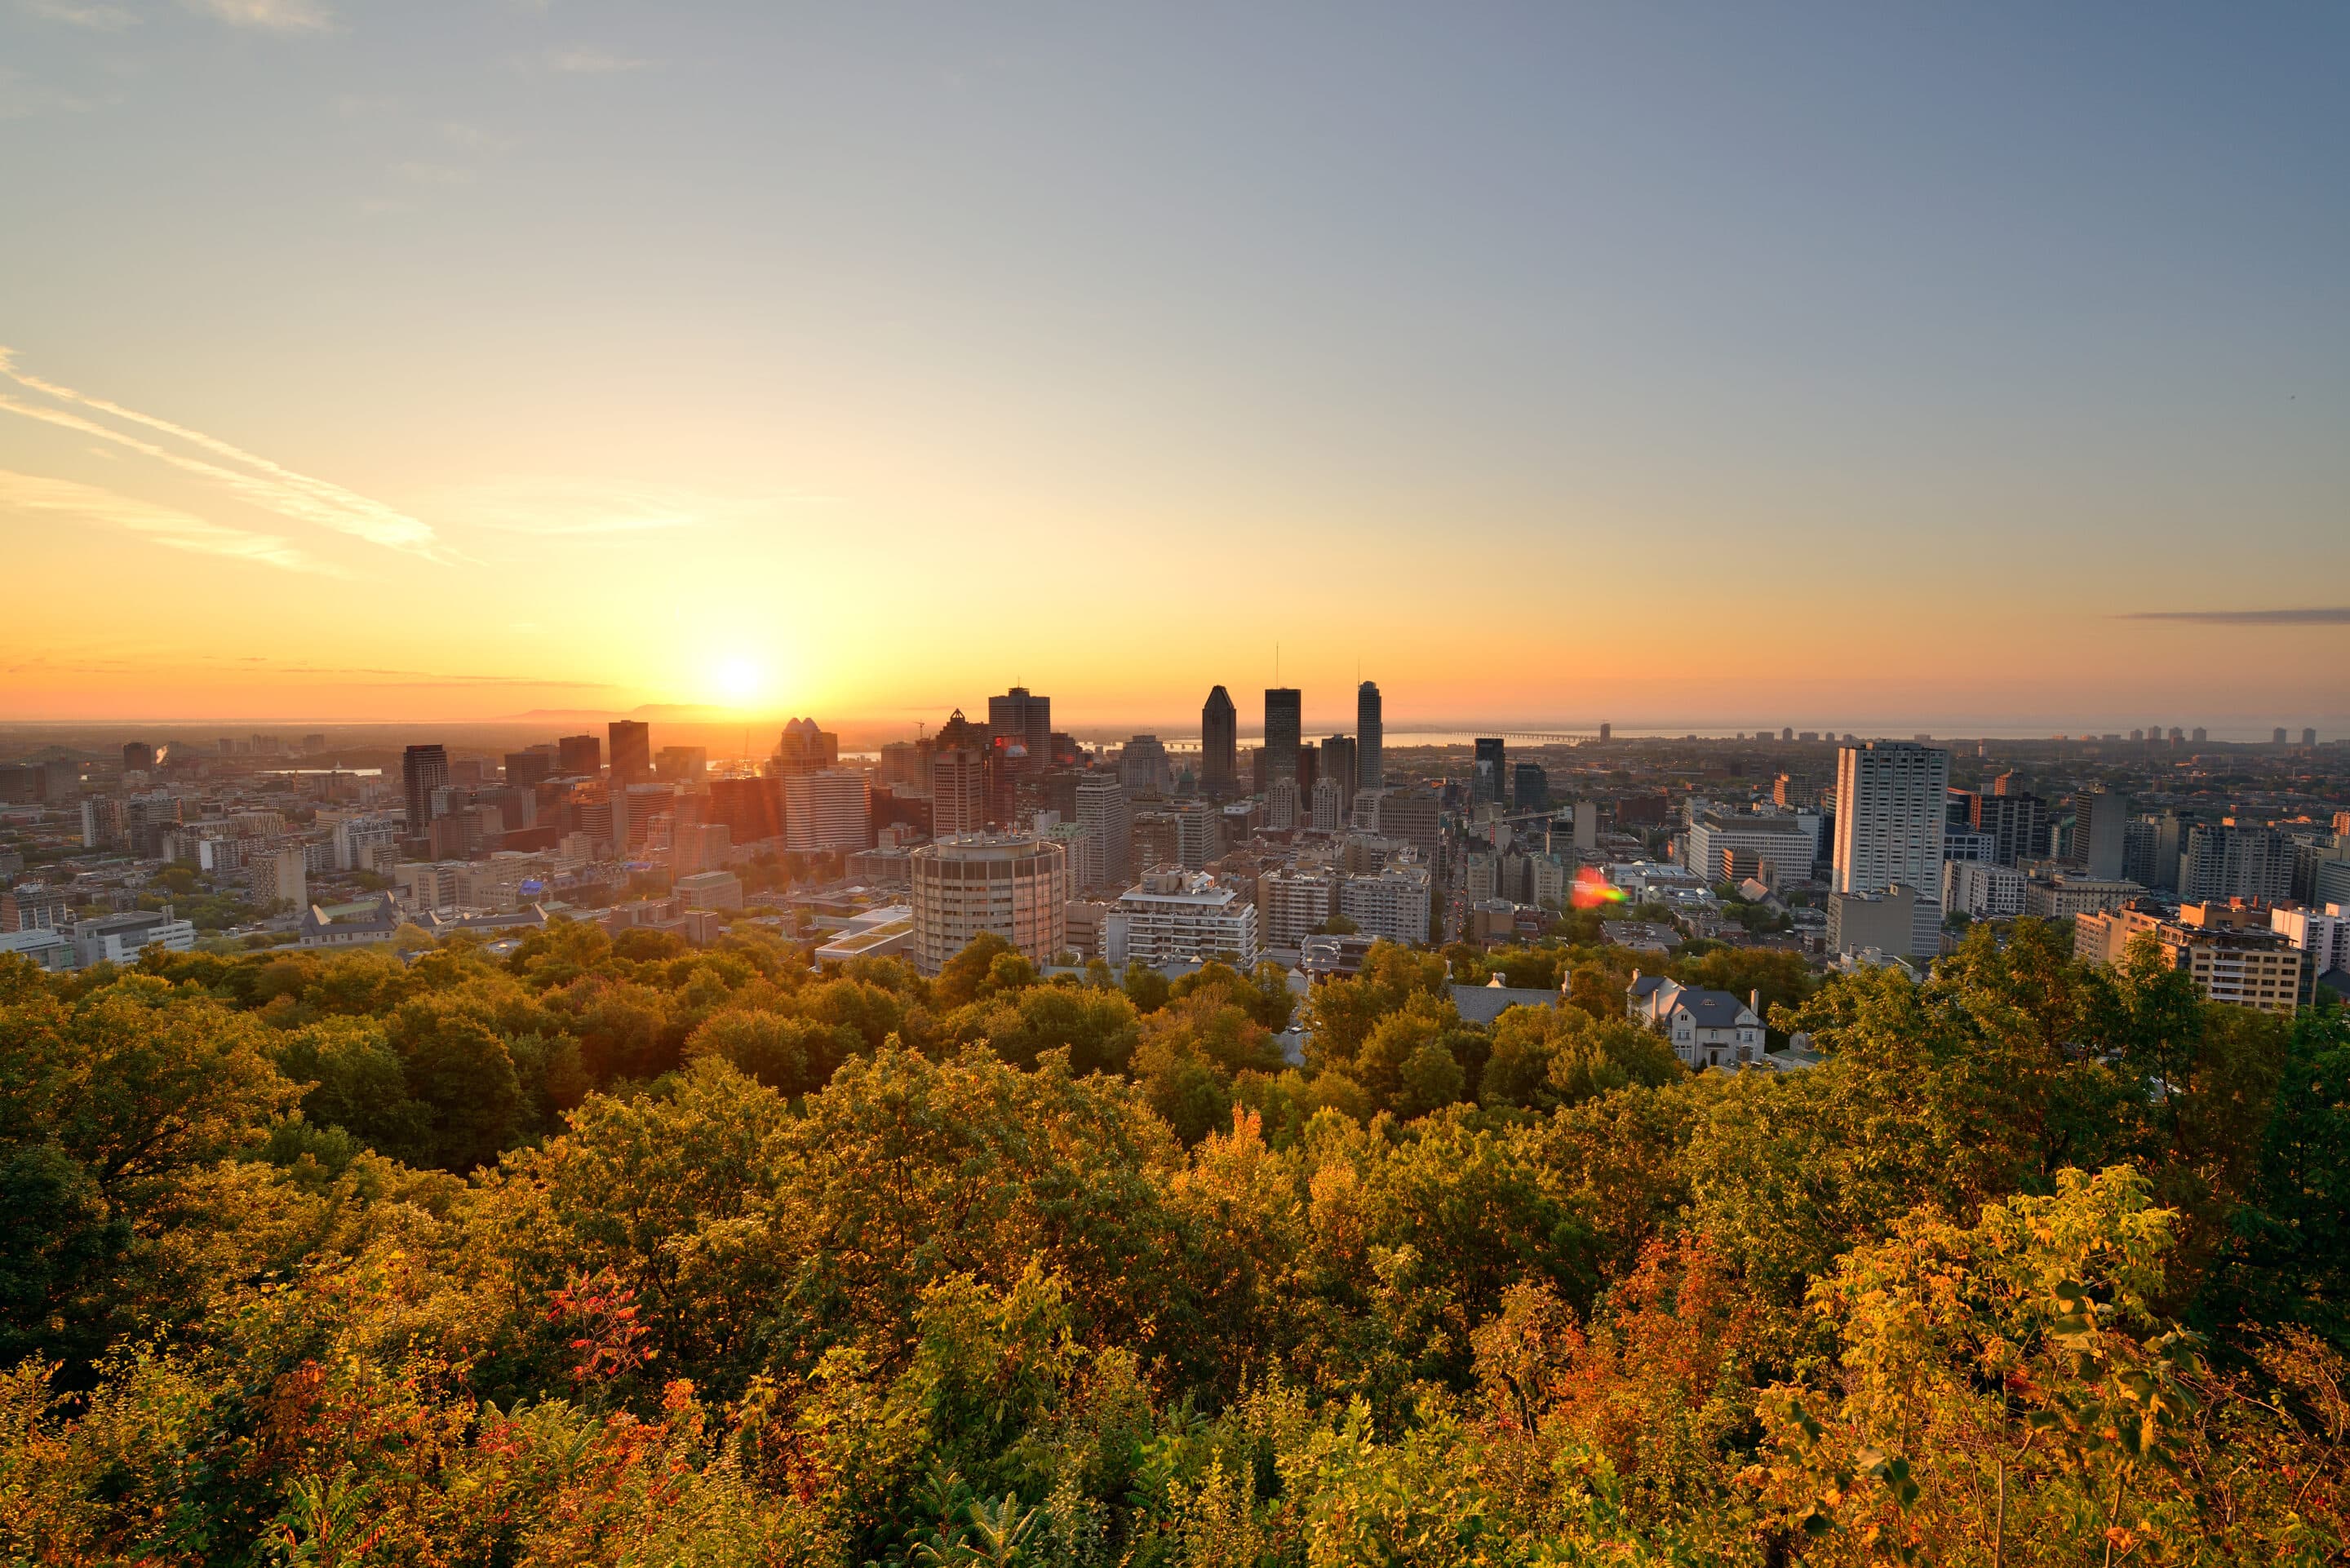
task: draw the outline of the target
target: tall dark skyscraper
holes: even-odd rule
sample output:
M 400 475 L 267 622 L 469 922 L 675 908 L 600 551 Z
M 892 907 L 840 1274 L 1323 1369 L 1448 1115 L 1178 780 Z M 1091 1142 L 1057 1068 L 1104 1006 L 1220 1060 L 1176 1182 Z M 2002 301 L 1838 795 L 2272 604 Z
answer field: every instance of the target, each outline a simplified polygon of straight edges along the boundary
M 1003 750 L 1016 744 L 1024 750 L 1025 758 L 1013 759 L 1011 771 L 1022 776 L 1040 775 L 1050 763 L 1050 697 L 1032 695 L 1025 687 L 1014 686 L 1005 694 L 989 698 L 989 730 L 991 741 L 1001 742 Z
M 608 726 L 611 775 L 616 784 L 648 783 L 653 776 L 649 727 L 644 722 L 614 721 Z
M 1503 799 L 1507 783 L 1504 739 L 1497 737 L 1477 738 L 1475 744 L 1472 800 L 1481 803 L 1498 803 Z
M 1383 714 L 1381 694 L 1376 683 L 1366 680 L 1359 685 L 1357 697 L 1357 789 L 1362 790 L 1383 789 Z
M 1356 741 L 1344 735 L 1333 735 L 1320 742 L 1320 764 L 1317 776 L 1336 779 L 1341 791 L 1342 813 L 1348 807 L 1358 786 L 1359 756 Z
M 571 777 L 594 777 L 602 772 L 601 746 L 598 738 L 590 734 L 562 737 L 558 742 L 558 769 L 562 775 Z
M 1222 684 L 1212 688 L 1202 708 L 1202 791 L 1211 798 L 1225 799 L 1238 793 L 1236 708 Z
M 1299 755 L 1302 739 L 1302 694 L 1297 688 L 1272 688 L 1264 691 L 1264 748 L 1266 753 L 1268 783 L 1285 779 L 1295 784 L 1300 780 Z
M 425 836 L 432 819 L 432 792 L 447 784 L 451 774 L 446 747 L 439 743 L 407 746 L 403 755 L 402 774 L 407 834 L 412 839 Z

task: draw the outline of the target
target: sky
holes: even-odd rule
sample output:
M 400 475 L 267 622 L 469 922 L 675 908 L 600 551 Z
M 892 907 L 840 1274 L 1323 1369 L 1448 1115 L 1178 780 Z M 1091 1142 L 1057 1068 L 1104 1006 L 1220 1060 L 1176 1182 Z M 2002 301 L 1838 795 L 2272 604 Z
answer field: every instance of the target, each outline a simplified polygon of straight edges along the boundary
M 668 703 L 913 726 L 1022 680 L 1069 723 L 1192 723 L 1209 685 L 1303 687 L 1309 726 L 1348 718 L 1357 675 L 1379 680 L 1391 722 L 1931 728 L 2021 733 L 2165 724 L 2350 732 L 2350 10 L 2338 5 L 799 5 L 472 0 L 0 0 L 0 559 L 7 562 L 0 720 L 452 720 Z

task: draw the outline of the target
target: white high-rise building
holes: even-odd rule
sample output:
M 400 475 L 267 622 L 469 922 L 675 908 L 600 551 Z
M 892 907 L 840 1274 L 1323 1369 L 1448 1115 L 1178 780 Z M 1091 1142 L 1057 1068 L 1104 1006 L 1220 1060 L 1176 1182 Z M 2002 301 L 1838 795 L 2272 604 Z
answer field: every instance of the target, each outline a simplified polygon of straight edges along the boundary
M 1078 870 L 1077 880 L 1081 890 L 1124 886 L 1128 878 L 1131 839 L 1130 806 L 1118 776 L 1106 773 L 1095 773 L 1079 779 L 1076 788 L 1077 824 L 1086 830 L 1086 864 Z
M 1066 857 L 1060 846 L 1029 835 L 971 835 L 941 839 L 914 849 L 909 857 L 913 915 L 913 961 L 923 974 L 935 974 L 977 936 L 989 931 L 1002 937 L 1034 962 L 1046 963 L 1066 948 L 1066 907 L 1069 893 Z
M 1104 921 L 1103 953 L 1113 965 L 1138 960 L 1153 967 L 1172 962 L 1220 960 L 1245 971 L 1254 966 L 1258 954 L 1256 907 L 1234 889 L 1202 873 L 1159 867 L 1122 894 Z
M 1946 750 L 1915 742 L 1870 742 L 1840 748 L 1834 861 L 1834 889 L 1842 894 L 1881 895 L 1898 884 L 1915 890 L 1941 888 L 1950 757 Z M 1914 901 L 1910 958 L 1930 958 L 1939 949 L 1939 902 L 1929 894 Z
M 785 775 L 781 781 L 785 801 L 785 846 L 788 851 L 802 853 L 848 852 L 872 847 L 871 815 L 868 779 L 863 772 L 846 769 L 827 769 Z
M 1347 877 L 1340 891 L 1339 912 L 1355 922 L 1361 934 L 1404 943 L 1424 943 L 1429 939 L 1431 898 L 1430 871 L 1419 866 L 1389 866 L 1377 875 Z

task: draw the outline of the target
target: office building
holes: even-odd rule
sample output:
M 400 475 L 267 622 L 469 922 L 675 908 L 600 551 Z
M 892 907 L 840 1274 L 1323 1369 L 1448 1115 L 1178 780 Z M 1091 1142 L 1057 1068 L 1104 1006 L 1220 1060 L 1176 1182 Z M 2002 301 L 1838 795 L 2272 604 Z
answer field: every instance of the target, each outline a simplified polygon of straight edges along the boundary
M 1129 875 L 1139 877 L 1155 867 L 1180 865 L 1180 829 L 1174 811 L 1154 805 L 1146 808 L 1132 810 L 1129 820 Z
M 821 730 L 813 717 L 791 717 L 783 730 L 772 763 L 775 773 L 784 776 L 833 770 L 839 761 L 837 734 Z
M 1295 784 L 1300 780 L 1300 753 L 1302 745 L 1302 694 L 1297 689 L 1274 688 L 1264 691 L 1264 736 L 1262 763 L 1265 771 L 1264 787 L 1268 792 L 1274 780 L 1286 779 Z
M 1051 761 L 1050 698 L 1033 695 L 1025 687 L 1014 686 L 1004 694 L 989 698 L 989 738 L 1017 779 L 1041 775 Z
M 1471 804 L 1499 804 L 1504 800 L 1507 782 L 1505 742 L 1500 736 L 1475 740 L 1471 791 Z
M 1356 735 L 1357 747 L 1356 788 L 1357 792 L 1383 789 L 1383 712 L 1381 692 L 1375 682 L 1366 680 L 1359 685 L 1357 695 L 1357 720 Z
M 2229 820 L 2217 825 L 2197 824 L 2188 830 L 2179 865 L 2178 890 L 2182 901 L 2223 900 L 2233 898 L 2277 900 L 2293 896 L 2294 862 L 2293 845 L 2276 829 Z
M 2025 886 L 2024 914 L 2043 920 L 2070 920 L 2081 914 L 2106 910 L 2130 904 L 2147 890 L 2138 884 L 2121 879 L 2093 878 L 2083 875 L 2059 874 L 2052 877 L 2030 879 Z
M 1513 766 L 1511 785 L 1513 812 L 1519 814 L 1547 812 L 1551 807 L 1546 770 L 1538 764 L 1522 762 Z
M 181 953 L 193 950 L 195 931 L 192 922 L 175 918 L 169 904 L 161 911 L 130 911 L 78 921 L 70 930 L 76 966 L 82 969 L 101 962 L 125 966 L 136 963 L 144 949 L 152 946 Z
M 931 802 L 933 836 L 941 837 L 983 832 L 988 819 L 984 756 L 979 750 L 959 746 L 932 753 L 929 789 Z
M 595 777 L 602 772 L 601 742 L 591 734 L 561 737 L 556 742 L 559 774 L 567 777 Z
M 1236 890 L 1202 873 L 1163 867 L 1145 873 L 1137 884 L 1122 892 L 1103 919 L 1100 944 L 1103 955 L 1115 966 L 1136 961 L 1154 967 L 1173 963 L 1220 961 L 1246 972 L 1258 961 L 1257 908 Z
M 2025 912 L 2026 879 L 2022 871 L 1989 861 L 1970 860 L 1946 860 L 1943 868 L 1942 909 L 1945 914 L 1961 913 L 1977 921 L 2012 919 Z
M 849 852 L 870 847 L 873 842 L 869 778 L 860 770 L 826 769 L 787 774 L 783 777 L 785 847 L 795 853 Z
M 2100 789 L 2083 792 L 2076 796 L 2072 859 L 2092 877 L 2117 879 L 2124 876 L 2126 847 L 2126 824 L 2129 812 L 2129 796 Z
M 1139 734 L 1131 737 L 1119 753 L 1119 773 L 1121 783 L 1129 798 L 1162 797 L 1169 793 L 1171 775 L 1164 745 L 1156 735 Z
M 1223 685 L 1213 686 L 1202 708 L 1202 758 L 1201 777 L 1202 791 L 1212 800 L 1224 801 L 1239 792 L 1236 708 Z
M 559 761 L 556 748 L 549 746 L 535 746 L 504 755 L 503 775 L 504 783 L 511 787 L 532 788 L 556 775 Z
M 433 814 L 432 802 L 436 791 L 444 790 L 450 782 L 449 759 L 445 746 L 436 743 L 406 746 L 403 755 L 402 774 L 407 836 L 413 840 L 427 836 Z
M 1299 786 L 1293 778 L 1283 776 L 1271 781 L 1265 794 L 1265 825 L 1270 830 L 1287 831 L 1300 827 L 1303 812 Z
M 678 877 L 672 886 L 672 893 L 689 908 L 719 910 L 734 910 L 743 909 L 743 888 L 739 877 L 723 870 L 712 870 Z
M 1316 831 L 1336 832 L 1346 826 L 1347 817 L 1347 793 L 1337 779 L 1326 775 L 1317 781 L 1312 792 L 1308 825 Z
M 653 757 L 653 774 L 656 778 L 691 788 L 698 787 L 708 774 L 707 748 L 700 746 L 671 745 L 660 749 Z
M 610 773 L 614 779 L 624 784 L 650 781 L 653 772 L 649 725 L 639 721 L 612 721 L 608 725 Z
M 1385 837 L 1411 845 L 1419 853 L 1423 863 L 1433 867 L 1443 845 L 1440 795 L 1434 789 L 1419 783 L 1405 783 L 1384 790 L 1378 798 L 1375 821 L 1368 826 Z
M 1178 804 L 1173 810 L 1177 836 L 1177 862 L 1188 870 L 1201 870 L 1225 853 L 1224 812 L 1211 802 L 1194 799 Z
M 1970 828 L 1991 836 L 1995 847 L 1991 857 L 2000 865 L 2015 866 L 2022 860 L 2035 857 L 2044 851 L 2047 832 L 2045 802 L 2035 794 L 1998 790 L 1989 794 L 1970 794 L 1966 796 Z M 2001 785 L 2010 782 L 2010 775 L 2002 775 Z
M 1427 867 L 1415 865 L 1396 865 L 1384 867 L 1376 874 L 1347 876 L 1339 890 L 1339 912 L 1356 924 L 1360 934 L 1402 943 L 1425 943 L 1430 939 L 1431 880 Z
M 1687 838 L 1687 866 L 1711 884 L 1756 879 L 1773 888 L 1805 881 L 1816 858 L 1823 823 L 1816 812 L 1737 813 L 1714 808 L 1704 811 L 1690 826 Z
M 1332 735 L 1320 742 L 1318 763 L 1312 788 L 1326 781 L 1334 782 L 1339 788 L 1341 819 L 1351 812 L 1352 802 L 1359 788 L 1359 752 L 1355 739 L 1343 735 Z
M 1910 900 L 1916 925 L 1909 945 L 1884 950 L 1925 958 L 1938 951 L 1941 870 L 1950 756 L 1946 750 L 1914 742 L 1872 742 L 1840 748 L 1833 875 L 1835 892 L 1857 896 L 1883 894 L 1898 885 L 1914 890 L 1933 889 Z
M 136 741 L 124 743 L 121 750 L 123 770 L 127 773 L 148 773 L 154 769 L 156 759 L 155 749 L 147 743 Z
M 1060 845 L 1024 835 L 959 835 L 914 848 L 909 858 L 913 924 L 912 959 L 920 972 L 934 975 L 983 932 L 1000 936 L 1036 964 L 1050 963 L 1066 947 L 1066 908 L 1070 893 L 1065 852 Z
M 704 820 L 727 827 L 731 844 L 746 845 L 780 836 L 784 830 L 784 805 L 782 780 L 770 777 L 721 778 L 710 782 Z
M 1088 773 L 1079 779 L 1076 789 L 1076 823 L 1086 833 L 1084 849 L 1086 863 L 1077 874 L 1080 891 L 1126 887 L 1130 877 L 1131 826 L 1130 808 L 1119 778 L 1109 773 Z

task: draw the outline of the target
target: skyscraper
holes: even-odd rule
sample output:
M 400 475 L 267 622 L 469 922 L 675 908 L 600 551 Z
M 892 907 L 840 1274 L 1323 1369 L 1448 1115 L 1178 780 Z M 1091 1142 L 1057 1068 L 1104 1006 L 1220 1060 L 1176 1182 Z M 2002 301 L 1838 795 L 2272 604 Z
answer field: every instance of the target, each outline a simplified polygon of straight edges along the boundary
M 126 743 L 122 746 L 123 767 L 126 772 L 151 772 L 155 763 L 154 748 L 145 742 L 133 741 Z
M 1202 708 L 1202 791 L 1213 799 L 1223 800 L 1238 793 L 1236 709 L 1224 686 L 1214 685 Z
M 1368 680 L 1360 683 L 1357 695 L 1357 790 L 1378 790 L 1383 788 L 1383 714 L 1381 694 L 1376 683 Z
M 1478 803 L 1500 803 L 1504 797 L 1507 783 L 1506 769 L 1505 741 L 1499 737 L 1487 737 L 1475 740 L 1472 800 Z
M 2075 797 L 2075 825 L 2072 860 L 2084 867 L 2091 877 L 2111 879 L 2124 876 L 2126 826 L 2131 803 L 2128 796 L 2100 789 L 2083 792 Z
M 983 753 L 968 746 L 955 746 L 936 751 L 931 757 L 930 785 L 932 805 L 932 833 L 939 837 L 983 832 L 988 817 Z
M 611 775 L 614 781 L 621 785 L 650 781 L 653 777 L 649 727 L 645 722 L 633 721 L 613 721 L 608 726 Z
M 1356 741 L 1343 735 L 1331 735 L 1320 742 L 1320 761 L 1315 787 L 1326 782 L 1335 782 L 1339 790 L 1339 809 L 1342 819 L 1351 809 L 1351 804 L 1358 787 L 1359 753 Z
M 432 815 L 432 800 L 433 792 L 447 785 L 450 774 L 448 755 L 444 744 L 433 743 L 407 746 L 404 751 L 402 771 L 407 834 L 411 839 L 425 836 Z
M 1077 823 L 1087 831 L 1084 851 L 1087 861 L 1079 885 L 1086 888 L 1123 888 L 1128 879 L 1131 836 L 1130 809 L 1119 780 L 1113 773 L 1093 773 L 1081 777 L 1076 789 Z
M 594 777 L 602 771 L 601 742 L 592 733 L 563 737 L 557 742 L 557 765 L 562 775 L 572 777 Z
M 1930 957 L 1937 951 L 1950 756 L 1946 750 L 1912 742 L 1873 742 L 1840 748 L 1833 883 L 1838 894 L 1881 895 L 1898 884 L 1915 892 L 1910 957 Z
M 1005 694 L 989 698 L 989 727 L 991 737 L 1009 762 L 1014 774 L 1031 778 L 1044 772 L 1051 758 L 1050 698 L 1032 695 L 1026 688 L 1015 685 Z
M 1264 691 L 1264 742 L 1268 783 L 1286 778 L 1295 784 L 1299 779 L 1299 754 L 1302 740 L 1302 695 L 1297 688 L 1271 688 Z

